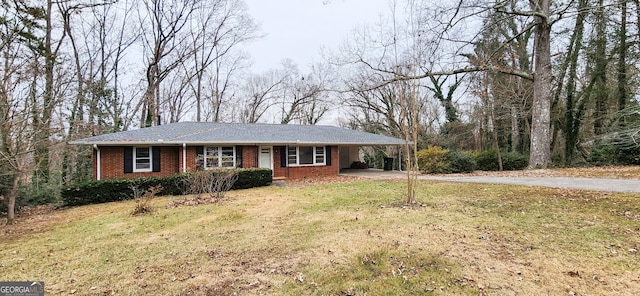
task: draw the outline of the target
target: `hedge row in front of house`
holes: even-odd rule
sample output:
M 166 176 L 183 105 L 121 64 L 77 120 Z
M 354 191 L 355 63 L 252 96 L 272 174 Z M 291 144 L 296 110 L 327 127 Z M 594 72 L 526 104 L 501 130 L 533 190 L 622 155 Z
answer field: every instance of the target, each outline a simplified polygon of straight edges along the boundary
M 116 201 L 129 200 L 134 198 L 134 188 L 144 191 L 153 186 L 162 186 L 163 190 L 158 195 L 180 195 L 187 194 L 186 190 L 186 186 L 190 173 L 185 174 L 177 174 L 166 177 L 153 177 L 126 179 L 113 179 L 98 181 L 93 181 L 65 187 L 62 189 L 61 196 L 65 206 L 76 206 L 103 203 Z M 231 190 L 238 189 L 246 189 L 255 187 L 268 186 L 272 181 L 272 171 L 268 169 L 255 169 L 237 169 L 238 177 Z M 216 172 L 211 171 L 212 174 Z

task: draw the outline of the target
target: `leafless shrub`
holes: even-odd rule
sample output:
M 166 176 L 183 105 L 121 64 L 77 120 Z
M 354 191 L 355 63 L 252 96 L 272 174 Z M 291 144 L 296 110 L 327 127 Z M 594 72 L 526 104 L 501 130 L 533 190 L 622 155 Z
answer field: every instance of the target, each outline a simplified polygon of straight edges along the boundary
M 157 194 L 163 190 L 163 187 L 159 185 L 153 186 L 144 191 L 136 186 L 132 186 L 131 188 L 133 192 L 134 198 L 136 202 L 136 205 L 132 213 L 133 216 L 144 214 L 152 211 L 153 210 L 150 203 L 152 199 L 156 197 Z
M 187 190 L 187 193 L 195 195 L 196 200 L 206 200 L 214 202 L 224 197 L 227 191 L 229 191 L 237 180 L 238 176 L 237 170 L 233 169 L 217 169 L 213 170 L 202 171 L 191 173 L 185 180 L 185 186 Z M 203 198 L 201 194 L 207 194 L 208 198 Z M 193 202 L 185 202 L 190 204 Z
M 188 177 L 184 179 L 186 191 L 186 193 L 190 194 L 195 195 L 198 200 L 204 192 L 205 194 L 210 183 L 211 175 L 211 171 L 200 171 L 198 172 L 189 173 Z
M 238 174 L 236 170 L 222 169 L 218 170 L 215 170 L 212 175 L 212 179 L 210 184 L 209 193 L 211 197 L 219 198 L 223 198 L 227 192 L 231 189 L 238 178 Z

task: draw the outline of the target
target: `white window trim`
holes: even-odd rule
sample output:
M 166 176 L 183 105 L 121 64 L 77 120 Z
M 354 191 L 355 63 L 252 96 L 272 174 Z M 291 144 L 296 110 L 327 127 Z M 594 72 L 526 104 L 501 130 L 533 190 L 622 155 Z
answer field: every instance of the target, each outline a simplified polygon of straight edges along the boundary
M 236 154 L 236 146 L 204 146 L 203 149 L 203 156 L 204 160 L 203 162 L 203 166 L 205 170 L 219 169 L 223 168 L 228 169 L 236 168 L 237 165 L 236 160 L 237 155 Z M 233 166 L 229 167 L 222 167 L 222 148 L 225 147 L 231 147 L 233 150 Z M 207 154 L 208 148 L 215 148 L 218 154 L 218 162 L 216 166 L 210 167 L 209 167 L 207 162 L 208 160 Z
M 143 146 L 139 147 L 133 147 L 133 172 L 152 172 L 153 170 L 153 151 L 152 147 L 147 146 L 141 147 Z M 148 149 L 149 153 L 149 168 L 147 169 L 138 169 L 137 166 L 137 160 L 138 162 L 137 153 L 137 149 L 139 149 L 140 148 L 144 148 Z
M 295 167 L 316 166 L 322 166 L 326 165 L 326 157 L 327 159 L 326 147 L 324 146 L 288 146 L 287 148 L 286 146 L 287 152 L 287 165 L 290 167 Z M 299 147 L 312 147 L 313 153 L 313 159 L 314 163 L 312 164 L 299 164 L 300 159 L 300 155 Z M 289 163 L 289 148 L 296 148 L 296 163 L 293 164 Z M 321 147 L 323 150 L 323 162 L 321 163 L 316 163 L 316 149 L 317 147 Z

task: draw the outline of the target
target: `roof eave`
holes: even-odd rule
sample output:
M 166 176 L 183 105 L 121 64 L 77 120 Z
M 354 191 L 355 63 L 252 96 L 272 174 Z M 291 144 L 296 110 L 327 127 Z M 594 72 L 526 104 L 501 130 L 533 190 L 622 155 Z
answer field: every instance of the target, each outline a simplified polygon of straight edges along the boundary
M 233 145 L 253 145 L 257 146 L 262 145 L 283 146 L 290 145 L 313 145 L 336 146 L 376 146 L 399 145 L 404 145 L 404 142 L 331 142 L 313 141 L 315 142 L 299 141 L 273 142 L 263 141 L 212 141 L 208 142 L 200 141 L 69 141 L 69 145 L 86 145 L 109 146 L 121 146 L 144 145 L 164 145 L 169 146 L 186 144 L 187 145 L 208 145 L 213 144 L 222 145 L 226 144 Z

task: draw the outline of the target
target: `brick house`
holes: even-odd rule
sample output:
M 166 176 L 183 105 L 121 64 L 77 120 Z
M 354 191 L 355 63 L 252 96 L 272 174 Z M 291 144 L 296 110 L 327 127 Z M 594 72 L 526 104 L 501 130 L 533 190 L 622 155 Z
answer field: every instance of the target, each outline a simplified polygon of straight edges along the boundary
M 337 175 L 341 169 L 350 167 L 351 163 L 359 160 L 359 146 L 377 146 L 402 145 L 405 141 L 395 138 L 331 126 L 309 125 L 248 124 L 196 122 L 182 122 L 90 137 L 70 142 L 70 144 L 93 146 L 94 180 L 151 176 L 158 177 L 203 169 L 224 168 L 268 168 L 272 170 L 274 179 L 299 178 L 332 175 Z

